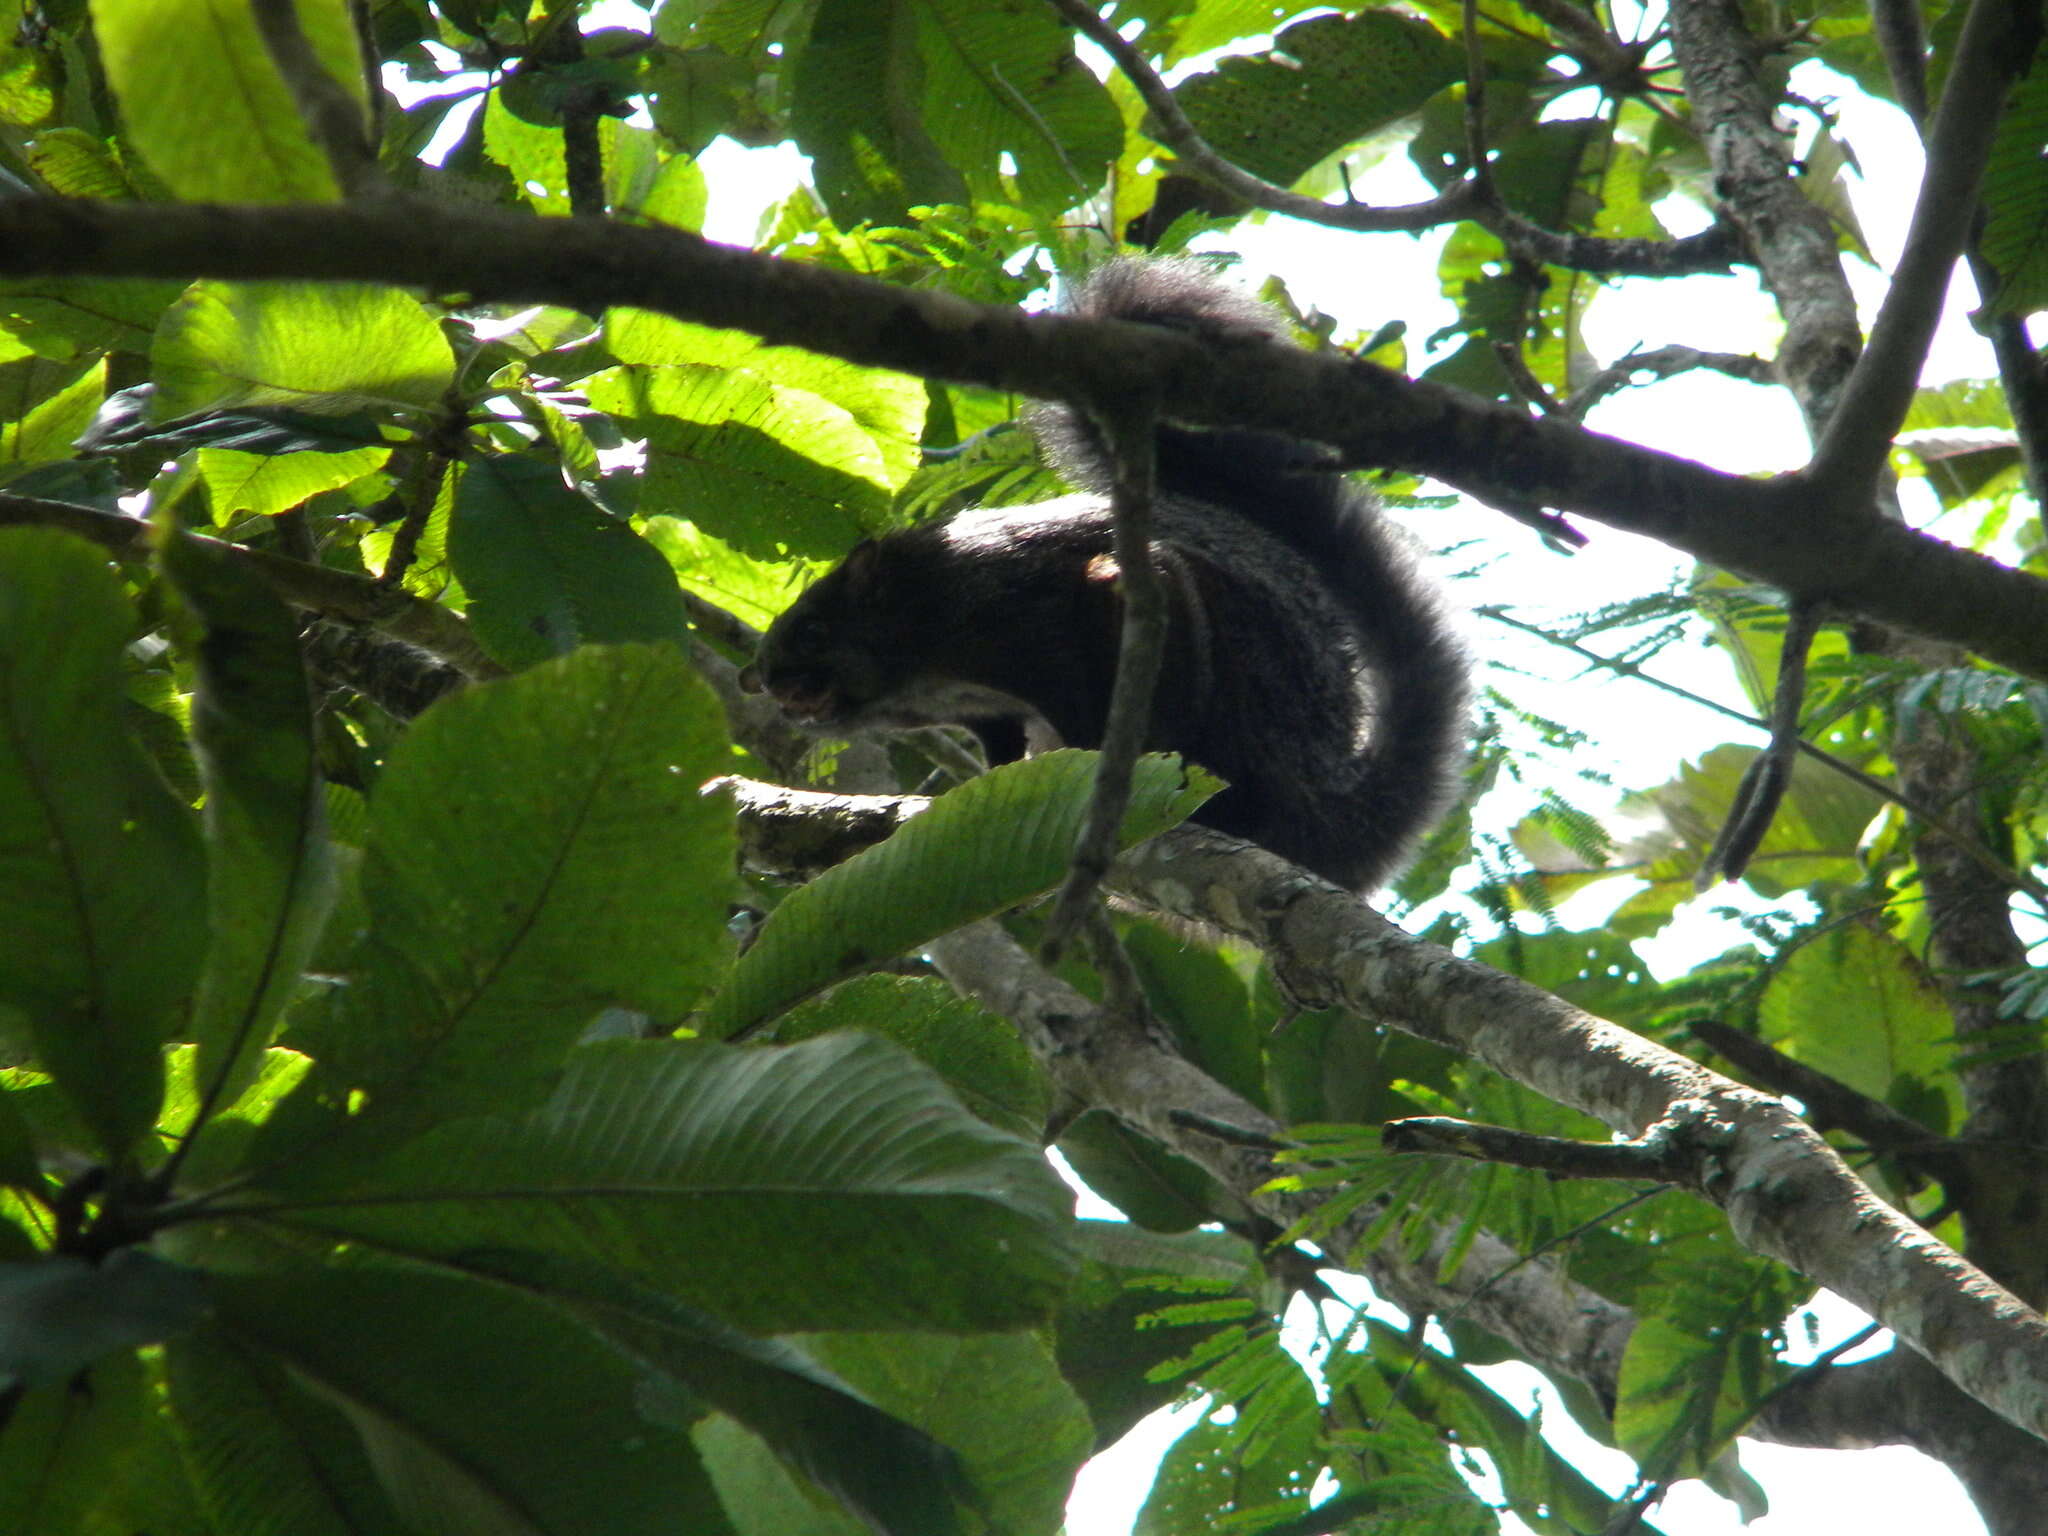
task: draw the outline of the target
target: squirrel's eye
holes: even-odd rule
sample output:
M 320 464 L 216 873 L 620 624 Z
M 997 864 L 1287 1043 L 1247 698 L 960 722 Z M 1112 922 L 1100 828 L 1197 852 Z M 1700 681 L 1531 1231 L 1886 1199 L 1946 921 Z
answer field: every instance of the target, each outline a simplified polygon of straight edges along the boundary
M 830 642 L 831 632 L 829 625 L 814 616 L 799 619 L 793 629 L 791 638 L 797 646 L 806 649 L 820 649 Z

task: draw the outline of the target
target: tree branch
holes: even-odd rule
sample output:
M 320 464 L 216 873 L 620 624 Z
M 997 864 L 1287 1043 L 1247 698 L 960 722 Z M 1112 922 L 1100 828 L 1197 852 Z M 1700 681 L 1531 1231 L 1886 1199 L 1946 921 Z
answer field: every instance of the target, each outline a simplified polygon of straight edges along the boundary
M 1792 1058 L 1753 1035 L 1719 1021 L 1702 1019 L 1687 1024 L 1688 1031 L 1765 1089 L 1799 1100 L 1816 1131 L 1845 1131 L 1878 1154 L 1894 1158 L 1945 1182 L 1960 1170 L 1955 1144 L 1901 1113 Z
M 354 198 L 381 192 L 386 186 L 367 132 L 361 103 L 327 71 L 302 30 L 293 0 L 250 0 L 254 19 L 267 52 L 290 93 L 310 137 L 326 157 L 332 176 L 345 195 Z
M 1049 398 L 1104 398 L 1155 391 L 1163 413 L 1195 424 L 1260 426 L 1334 445 L 1349 462 L 1390 465 L 1436 476 L 1483 499 L 1549 504 L 1651 537 L 1782 590 L 1957 643 L 2023 673 L 2048 680 L 2048 584 L 1906 528 L 1816 505 L 1799 476 L 1755 481 L 1392 373 L 1358 359 L 1233 337 L 1206 337 L 1120 322 L 1025 314 L 715 245 L 679 230 L 592 220 L 549 220 L 393 198 L 372 205 L 238 208 L 39 199 L 0 202 L 0 275 L 157 276 L 383 281 L 486 301 L 561 303 L 594 315 L 613 305 L 634 305 L 870 364 Z
M 1492 230 L 1518 255 L 1530 261 L 1613 275 L 1665 276 L 1726 271 L 1741 253 L 1730 231 L 1720 226 L 1673 242 L 1559 234 L 1536 225 L 1488 194 L 1478 178 L 1455 183 L 1427 202 L 1390 210 L 1354 202 L 1333 204 L 1274 185 L 1243 170 L 1210 147 L 1181 110 L 1172 93 L 1144 56 L 1082 0 L 1047 0 L 1072 26 L 1107 52 L 1146 103 L 1158 141 L 1173 150 L 1190 174 L 1252 206 L 1320 225 L 1359 232 L 1413 232 L 1467 217 Z
M 1593 1143 L 1514 1130 L 1446 1117 L 1413 1117 L 1389 1122 L 1382 1128 L 1382 1145 L 1389 1152 L 1453 1157 L 1533 1169 L 1557 1178 L 1590 1178 L 1680 1184 L 1697 1180 L 1700 1157 L 1716 1155 L 1713 1149 L 1693 1146 L 1689 1131 L 1710 1126 L 1683 1101 L 1671 1113 L 1641 1137 L 1605 1143 Z
M 441 659 L 473 680 L 504 676 L 504 668 L 484 653 L 460 615 L 370 577 L 293 560 L 191 532 L 192 537 L 259 577 L 287 604 L 335 618 L 362 623 Z M 126 558 L 147 559 L 151 551 L 151 525 L 141 520 L 89 507 L 0 493 L 0 523 L 57 526 Z
M 1331 204 L 1273 185 L 1233 164 L 1210 147 L 1181 110 L 1172 93 L 1145 58 L 1083 0 L 1047 0 L 1069 24 L 1108 53 L 1145 102 L 1158 130 L 1158 140 L 1173 150 L 1191 173 L 1253 206 L 1317 224 L 1361 232 L 1416 231 L 1467 215 L 1475 202 L 1471 187 L 1461 184 L 1424 203 L 1405 208 L 1383 209 L 1357 203 Z
M 1670 7 L 1674 55 L 1684 73 L 1694 128 L 1709 156 L 1721 210 L 1741 231 L 1786 322 L 1786 336 L 1778 358 L 1780 374 L 1793 391 L 1816 439 L 1862 346 L 1857 316 L 1828 217 L 1806 196 L 1793 177 L 1788 141 L 1774 118 L 1778 92 L 1759 77 L 1763 50 L 1745 28 L 1741 9 L 1730 0 L 1674 0 Z
M 995 924 L 980 922 L 938 941 L 929 948 L 940 970 L 957 988 L 1014 1021 L 1064 1093 L 1107 1111 L 1203 1169 L 1277 1226 L 1287 1227 L 1313 1210 L 1315 1196 L 1276 1185 L 1272 1148 L 1286 1143 L 1284 1127 L 1195 1068 L 1156 1036 L 1101 1009 L 1036 963 Z M 1353 1252 L 1383 1208 L 1369 1201 L 1322 1241 L 1326 1250 L 1364 1272 L 1378 1293 L 1413 1315 L 1456 1314 L 1508 1340 L 1540 1367 L 1582 1380 L 1611 1403 L 1617 1393 L 1621 1356 L 1635 1319 L 1627 1310 L 1568 1279 L 1553 1261 L 1525 1257 L 1489 1233 L 1468 1234 L 1455 1224 L 1435 1231 L 1420 1253 L 1398 1236 L 1369 1251 Z
M 1971 1395 L 2033 1435 L 2048 1439 L 2048 1322 L 1871 1192 L 1790 1109 L 1521 981 L 1407 935 L 1335 888 L 1267 853 L 1202 829 L 1183 827 L 1125 854 L 1111 882 L 1159 909 L 1238 933 L 1280 958 L 1295 989 L 1470 1056 L 1536 1091 L 1634 1136 L 1689 1103 L 1717 1153 L 1686 1185 L 1721 1207 L 1744 1244 L 1828 1286 L 1892 1328 Z
M 1088 815 L 1048 923 L 1040 954 L 1047 964 L 1055 964 L 1068 939 L 1095 904 L 1098 886 L 1113 860 L 1136 761 L 1151 730 L 1153 701 L 1168 628 L 1168 605 L 1151 540 L 1155 410 L 1143 399 L 1095 413 L 1109 450 L 1117 586 L 1124 604 L 1116 669 Z M 1097 924 L 1092 948 L 1099 954 L 1118 943 Z
M 1953 269 L 1972 233 L 1980 183 L 2008 88 L 2033 58 L 2040 31 L 2039 6 L 2020 0 L 1972 0 L 1928 143 L 1925 170 L 1906 242 L 1864 352 L 1846 381 L 1808 471 L 1821 494 L 1860 506 L 1868 501 L 1914 393 L 1929 344 L 1941 314 Z

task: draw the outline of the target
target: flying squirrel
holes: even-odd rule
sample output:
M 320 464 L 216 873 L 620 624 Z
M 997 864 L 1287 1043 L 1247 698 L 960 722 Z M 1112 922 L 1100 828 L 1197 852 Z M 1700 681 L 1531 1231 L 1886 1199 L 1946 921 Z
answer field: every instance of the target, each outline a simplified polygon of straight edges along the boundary
M 1390 880 L 1452 796 L 1467 729 L 1468 665 L 1436 582 L 1420 568 L 1408 538 L 1387 525 L 1372 494 L 1332 469 L 1324 449 L 1272 432 L 1166 423 L 1157 426 L 1153 550 L 1169 603 L 1169 624 L 1146 747 L 1180 753 L 1228 781 L 1191 819 L 1257 843 L 1354 892 Z M 972 728 L 995 765 L 1043 743 L 1099 747 L 1116 669 L 1122 613 L 1110 499 L 1111 456 L 1097 428 L 1073 407 L 1048 405 L 1028 418 L 1043 453 L 1078 493 L 1042 503 L 978 508 L 862 542 L 771 625 L 741 684 L 768 693 L 801 726 L 827 736 L 951 723 Z M 1189 261 L 1125 257 L 1100 267 L 1063 306 L 1073 316 L 1171 326 L 1196 334 L 1288 336 L 1280 314 Z

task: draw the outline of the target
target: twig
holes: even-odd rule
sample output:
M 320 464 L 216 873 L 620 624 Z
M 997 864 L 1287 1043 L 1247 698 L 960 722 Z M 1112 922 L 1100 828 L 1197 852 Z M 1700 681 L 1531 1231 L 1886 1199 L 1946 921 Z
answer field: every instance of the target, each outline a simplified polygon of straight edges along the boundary
M 593 87 L 573 92 L 561 109 L 567 189 L 572 217 L 599 218 L 607 212 L 602 146 L 598 128 L 607 96 L 601 89 Z
M 1169 624 L 1165 588 L 1154 562 L 1150 535 L 1154 473 L 1154 407 L 1145 400 L 1097 412 L 1113 463 L 1112 497 L 1118 582 L 1124 606 L 1117 667 L 1087 821 L 1073 853 L 1067 877 L 1055 901 L 1041 949 L 1041 959 L 1052 965 L 1095 900 L 1095 892 L 1116 854 L 1116 841 L 1128 799 L 1135 761 L 1150 731 L 1153 698 Z
M 1805 1106 L 1807 1120 L 1819 1131 L 1844 1130 L 1878 1153 L 1895 1158 L 1945 1183 L 1957 1174 L 1959 1150 L 1955 1143 L 1886 1105 L 1789 1056 L 1755 1036 L 1719 1021 L 1703 1019 L 1689 1022 L 1686 1029 L 1752 1081 L 1774 1093 L 1793 1098 Z
M 451 462 L 447 454 L 430 450 L 421 454 L 399 493 L 403 515 L 395 532 L 379 580 L 394 586 L 410 568 L 416 555 L 418 544 L 430 520 Z
M 1172 149 L 1190 173 L 1251 205 L 1324 226 L 1363 232 L 1417 231 L 1460 218 L 1473 218 L 1487 225 L 1522 256 L 1535 262 L 1619 275 L 1667 275 L 1726 271 L 1740 253 L 1728 230 L 1718 227 L 1675 242 L 1557 235 L 1498 205 L 1488 206 L 1476 182 L 1460 181 L 1426 202 L 1399 208 L 1378 208 L 1354 202 L 1332 204 L 1278 187 L 1240 168 L 1210 147 L 1181 110 L 1171 91 L 1142 55 L 1082 0 L 1047 0 L 1069 23 L 1110 55 L 1146 102 L 1160 142 Z
M 310 137 L 324 155 L 337 185 L 351 199 L 376 194 L 386 189 L 374 146 L 367 134 L 362 104 L 326 70 L 301 28 L 293 0 L 252 0 L 252 13 L 264 46 L 290 93 Z
M 2048 382 L 2043 379 L 2040 360 L 2028 336 L 2023 317 L 2007 312 L 1979 315 L 1978 324 L 1991 341 L 2006 399 L 2015 424 L 2029 487 L 2038 508 L 2048 510 Z M 1872 26 L 1898 101 L 1925 139 L 1928 107 L 1924 32 L 1918 7 L 1910 0 L 1871 0 Z M 1980 204 L 1966 253 L 1978 291 L 1989 304 L 2000 286 L 2001 276 L 1981 254 L 1984 212 Z
M 1769 361 L 1752 355 L 1709 352 L 1673 345 L 1642 352 L 1631 352 L 1593 376 L 1564 400 L 1562 414 L 1578 422 L 1600 401 L 1632 384 L 1638 375 L 1647 373 L 1661 380 L 1692 369 L 1709 369 L 1752 383 L 1767 385 L 1777 383 L 1775 371 Z
M 1765 750 L 1750 762 L 1739 784 L 1728 817 L 1695 878 L 1696 889 L 1705 890 L 1718 879 L 1733 881 L 1741 876 L 1771 824 L 1789 786 L 1793 762 L 1801 742 L 1800 713 L 1804 703 L 1806 664 L 1820 621 L 1820 608 L 1809 599 L 1791 603 L 1781 644 L 1779 666 L 1770 725 L 1771 739 Z
M 1928 106 L 1925 72 L 1925 34 L 1918 0 L 1870 0 L 1869 7 L 1873 32 L 1899 104 L 1917 126 L 1924 129 Z
M 505 675 L 503 668 L 482 651 L 461 616 L 369 577 L 297 561 L 195 533 L 188 535 L 265 581 L 283 601 L 331 617 L 359 621 L 440 658 L 474 681 Z M 85 506 L 0 493 L 0 523 L 57 526 L 126 558 L 146 559 L 150 552 L 150 526 L 138 519 Z
M 1450 1117 L 1410 1117 L 1385 1123 L 1380 1137 L 1383 1148 L 1392 1153 L 1445 1156 L 1529 1168 L 1556 1178 L 1598 1178 L 1676 1184 L 1696 1183 L 1699 1149 L 1680 1134 L 1676 1120 L 1661 1121 L 1641 1138 L 1602 1144 L 1519 1131 Z
M 1841 390 L 1807 474 L 1822 495 L 1849 505 L 1867 501 L 1911 400 L 1948 288 L 1949 277 L 1969 238 L 1982 179 L 2008 87 L 2033 57 L 2040 18 L 2012 0 L 1972 0 L 1929 138 L 1925 171 L 1905 245 L 1865 349 Z
M 685 588 L 681 588 L 681 597 L 692 626 L 710 641 L 734 654 L 750 658 L 759 647 L 761 632 L 729 612 Z
M 2044 911 L 2048 911 L 2048 886 L 2001 862 L 1975 838 L 1964 837 L 1962 831 L 1917 798 L 1802 739 L 1796 743 L 1797 752 L 1903 810 L 1960 847 L 1989 875 L 2028 894 Z M 1635 663 L 1605 655 L 1516 618 L 1494 605 L 1482 605 L 1473 612 L 1571 653 L 1603 669 L 1634 680 L 1753 728 L 1770 731 L 1767 721 L 1657 677 Z
M 1108 53 L 1143 98 L 1154 119 L 1160 141 L 1170 147 L 1192 173 L 1252 205 L 1311 222 L 1363 232 L 1417 231 L 1467 214 L 1474 200 L 1470 185 L 1460 184 L 1424 203 L 1386 210 L 1361 204 L 1334 205 L 1278 187 L 1242 169 L 1213 150 L 1186 117 L 1172 93 L 1146 59 L 1084 0 L 1047 0 L 1070 24 Z

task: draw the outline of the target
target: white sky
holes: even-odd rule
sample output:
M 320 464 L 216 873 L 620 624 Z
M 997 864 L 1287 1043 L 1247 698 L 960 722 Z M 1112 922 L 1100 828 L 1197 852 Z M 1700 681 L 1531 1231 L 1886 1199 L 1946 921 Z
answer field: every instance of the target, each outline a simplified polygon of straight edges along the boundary
M 1666 1536 L 1925 1536 L 1981 1536 L 1983 1526 L 1944 1466 L 1907 1449 L 1812 1453 L 1744 1442 L 1743 1463 L 1771 1494 L 1772 1513 L 1744 1528 L 1733 1507 L 1694 1481 L 1678 1484 L 1652 1517 Z M 1443 235 L 1363 237 L 1276 218 L 1240 227 L 1227 242 L 1245 256 L 1248 283 L 1271 271 L 1285 277 L 1297 301 L 1337 316 L 1342 330 L 1367 331 L 1396 316 L 1407 322 L 1411 353 L 1455 312 L 1438 288 L 1434 265 Z M 1612 397 L 1588 423 L 1599 430 L 1739 473 L 1781 471 L 1804 462 L 1808 450 L 1796 410 L 1785 394 L 1702 371 Z M 1681 344 L 1722 351 L 1772 352 L 1779 323 L 1752 276 L 1701 277 L 1623 286 L 1594 307 L 1585 338 L 1597 357 L 1610 361 L 1635 346 Z M 1546 705 L 1540 686 L 1517 680 L 1517 697 L 1597 729 L 1610 714 L 1630 722 L 1613 764 L 1619 783 L 1642 786 L 1667 778 L 1681 761 L 1732 737 L 1728 722 L 1622 678 L 1578 677 L 1556 685 L 1556 705 Z M 1555 592 L 1559 614 L 1659 586 L 1684 563 L 1653 542 L 1588 525 L 1592 546 L 1569 558 L 1550 554 L 1531 536 L 1487 578 L 1488 590 L 1472 599 L 1530 603 L 1532 592 Z M 1879 183 L 1855 188 L 1858 215 L 1881 268 L 1896 260 L 1922 162 L 1917 139 L 1902 115 L 1814 64 L 1794 77 L 1805 96 L 1837 100 L 1843 134 L 1867 168 L 1883 167 Z M 1195 1416 L 1185 1409 L 1155 1414 L 1084 1470 L 1068 1507 L 1068 1536 L 1127 1536 L 1158 1458 Z M 749 152 L 720 139 L 700 157 L 711 191 L 708 237 L 751 246 L 761 213 L 806 172 L 806 163 L 790 146 Z M 1583 1438 L 1534 1371 L 1501 1365 L 1480 1374 L 1523 1409 L 1546 1398 L 1545 1433 L 1587 1476 L 1618 1493 L 1632 1474 L 1628 1460 Z M 1928 383 L 1993 374 L 1988 346 L 1967 323 L 1968 281 L 1962 277 L 1929 360 Z M 1660 974 L 1673 974 L 1733 941 L 1740 930 L 1707 914 L 1705 901 L 1644 953 Z M 1732 704 L 1743 704 L 1716 653 L 1673 651 L 1658 662 L 1659 675 Z M 1413 202 L 1431 190 L 1398 154 L 1357 183 L 1360 195 L 1371 201 Z M 1867 1320 L 1831 1295 L 1816 1302 L 1822 1348 L 1852 1333 Z M 1448 529 L 1417 528 L 1434 544 L 1500 530 L 1494 513 L 1460 508 Z M 1853 262 L 1849 269 L 1867 324 L 1885 290 L 1883 273 Z M 1483 650 L 1498 654 L 1505 633 L 1493 628 L 1475 635 Z

